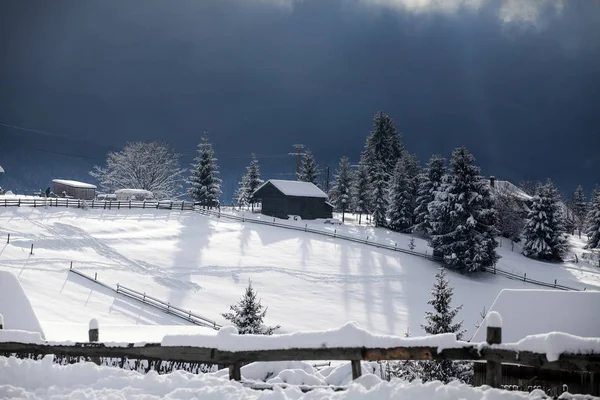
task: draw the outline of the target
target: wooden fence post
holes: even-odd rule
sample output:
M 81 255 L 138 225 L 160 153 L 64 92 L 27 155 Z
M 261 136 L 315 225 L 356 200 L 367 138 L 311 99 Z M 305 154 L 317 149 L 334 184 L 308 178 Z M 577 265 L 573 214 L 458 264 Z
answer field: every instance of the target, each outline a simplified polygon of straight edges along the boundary
M 3 316 L 4 315 L 0 314 L 0 330 L 4 329 L 3 328 L 4 323 Z
M 98 342 L 99 340 L 99 325 L 97 320 L 92 318 L 89 322 L 89 331 L 88 329 L 89 342 Z M 101 361 L 100 357 L 92 357 L 91 360 L 93 362 L 97 365 L 101 365 Z
M 361 375 L 361 361 L 359 360 L 351 360 L 352 378 L 353 380 L 358 379 Z
M 500 344 L 502 341 L 502 318 L 498 312 L 493 311 L 487 314 L 486 320 L 487 330 L 486 341 L 489 345 L 496 344 Z M 486 363 L 486 384 L 495 388 L 499 388 L 501 384 L 502 372 L 502 367 L 501 363 L 494 361 L 488 361 Z
M 229 378 L 230 380 L 241 381 L 241 369 L 242 363 L 240 362 L 233 362 L 235 363 L 229 365 Z
M 10 233 L 8 233 L 7 240 L 7 244 L 10 243 Z
M 30 255 L 33 255 L 33 248 L 34 246 L 32 242 L 31 247 Z

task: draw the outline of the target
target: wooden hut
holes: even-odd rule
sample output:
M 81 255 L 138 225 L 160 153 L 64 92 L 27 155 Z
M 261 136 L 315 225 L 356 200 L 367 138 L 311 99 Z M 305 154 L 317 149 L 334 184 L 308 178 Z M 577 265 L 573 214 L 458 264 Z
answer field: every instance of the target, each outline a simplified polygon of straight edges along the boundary
M 60 196 L 65 195 L 76 199 L 91 200 L 95 199 L 96 195 L 96 191 L 97 187 L 91 184 L 71 180 L 55 179 L 53 181 L 53 191 L 55 194 Z
M 290 216 L 298 216 L 303 219 L 332 218 L 333 206 L 327 202 L 327 195 L 313 183 L 307 182 L 280 180 L 269 180 L 256 189 L 252 197 L 254 201 L 260 201 L 262 214 L 284 219 Z

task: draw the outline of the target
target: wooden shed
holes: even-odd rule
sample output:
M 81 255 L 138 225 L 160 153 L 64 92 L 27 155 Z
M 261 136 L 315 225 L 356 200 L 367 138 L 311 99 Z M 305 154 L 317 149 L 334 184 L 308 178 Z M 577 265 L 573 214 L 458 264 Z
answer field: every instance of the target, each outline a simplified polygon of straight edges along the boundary
M 265 215 L 286 219 L 290 216 L 298 216 L 305 219 L 332 218 L 333 206 L 327 202 L 327 195 L 313 183 L 307 182 L 280 180 L 268 180 L 255 190 L 253 195 L 253 199 L 262 203 L 261 213 Z
M 55 179 L 53 181 L 53 191 L 55 194 L 60 196 L 64 194 L 71 197 L 76 199 L 91 200 L 95 199 L 96 195 L 96 191 L 97 187 L 91 184 L 71 180 Z

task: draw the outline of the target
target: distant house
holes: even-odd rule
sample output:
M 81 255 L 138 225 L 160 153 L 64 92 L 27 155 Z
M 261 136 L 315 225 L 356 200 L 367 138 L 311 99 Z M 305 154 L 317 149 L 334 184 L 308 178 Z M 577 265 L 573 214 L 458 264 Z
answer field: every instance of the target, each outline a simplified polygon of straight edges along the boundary
M 527 336 L 555 332 L 561 332 L 583 337 L 600 337 L 600 318 L 597 318 L 598 308 L 600 304 L 600 291 L 521 290 L 511 289 L 504 289 L 499 294 L 488 311 L 498 311 L 503 318 L 502 333 L 502 343 L 515 343 Z M 596 395 L 600 394 L 600 379 L 587 373 L 570 373 L 563 371 L 540 370 L 529 367 L 521 367 L 509 364 L 503 366 L 503 384 L 521 385 L 536 377 L 529 385 L 540 385 L 547 389 L 561 389 L 563 384 L 567 384 L 573 393 L 587 393 Z M 474 385 L 485 383 L 485 364 L 475 363 Z M 484 342 L 486 338 L 486 328 L 484 323 L 474 334 L 471 342 Z
M 517 203 L 520 207 L 520 211 L 523 211 L 525 213 L 531 209 L 529 207 L 534 197 L 528 194 L 518 187 L 509 181 L 503 180 L 497 180 L 493 175 L 489 179 L 489 184 L 491 191 L 492 196 L 509 196 L 513 198 Z
M 126 201 L 135 200 L 139 201 L 152 200 L 154 197 L 152 192 L 147 190 L 139 189 L 120 189 L 115 191 L 115 195 L 117 200 L 122 201 Z
M 279 218 L 287 218 L 290 216 L 298 216 L 304 219 L 332 218 L 333 206 L 327 202 L 327 195 L 313 183 L 296 181 L 280 180 L 268 180 L 256 189 L 252 197 L 256 201 L 260 201 L 262 205 L 261 212 L 262 214 Z
M 97 187 L 91 184 L 71 180 L 55 179 L 51 182 L 53 182 L 53 192 L 58 196 L 65 195 L 76 199 L 91 200 L 95 199 L 96 195 L 96 191 Z

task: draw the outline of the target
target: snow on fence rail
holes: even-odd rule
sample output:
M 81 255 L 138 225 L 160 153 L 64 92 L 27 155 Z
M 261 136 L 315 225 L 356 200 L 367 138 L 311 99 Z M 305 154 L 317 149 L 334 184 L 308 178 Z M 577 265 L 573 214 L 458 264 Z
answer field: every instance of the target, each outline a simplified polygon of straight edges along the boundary
M 367 239 L 362 239 L 332 232 L 310 228 L 306 225 L 304 227 L 276 222 L 275 218 L 271 221 L 252 219 L 254 218 L 247 218 L 212 210 L 196 208 L 196 210 L 202 214 L 215 216 L 219 218 L 223 218 L 238 221 L 278 227 L 288 229 L 312 233 L 326 236 L 385 249 L 423 258 L 433 261 L 443 263 L 443 258 L 436 256 L 415 251 L 401 248 L 387 244 L 378 243 Z M 494 267 L 488 267 L 484 271 L 503 276 L 510 279 L 517 280 L 549 288 L 554 288 L 562 290 L 568 290 L 579 291 L 580 289 L 558 284 L 556 279 L 553 284 L 529 278 L 525 275 L 519 275 Z
M 158 200 L 148 201 L 87 200 L 62 198 L 12 198 L 4 196 L 0 201 L 0 206 L 9 207 L 66 207 L 81 208 L 104 209 L 157 209 L 190 211 L 194 210 L 194 203 L 185 201 Z
M 98 324 L 90 325 L 90 343 L 56 343 L 43 341 L 38 335 L 33 341 L 31 332 L 0 330 L 0 354 L 35 355 L 53 354 L 58 356 L 85 357 L 100 362 L 100 358 L 151 360 L 228 365 L 230 379 L 241 381 L 241 367 L 244 363 L 273 361 L 320 360 L 347 360 L 351 362 L 352 378 L 357 379 L 361 374 L 361 361 L 396 360 L 439 360 L 486 361 L 486 384 L 497 388 L 501 385 L 502 363 L 522 365 L 548 370 L 576 371 L 590 373 L 600 373 L 600 338 L 583 338 L 561 333 L 529 336 L 516 343 L 501 344 L 502 328 L 493 317 L 495 313 L 489 313 L 486 342 L 472 343 L 457 341 L 455 335 L 447 334 L 410 338 L 376 335 L 359 328 L 354 324 L 348 324 L 336 330 L 294 333 L 269 336 L 255 335 L 238 335 L 236 328 L 229 326 L 222 329 L 215 335 L 166 335 L 161 343 L 91 343 L 99 334 Z
M 221 325 L 212 320 L 201 316 L 189 310 L 185 310 L 175 306 L 149 295 L 126 287 L 117 283 L 116 288 L 106 284 L 97 280 L 97 274 L 93 277 L 71 267 L 68 271 L 104 287 L 114 292 L 141 302 L 149 306 L 160 310 L 164 312 L 175 316 L 197 325 L 219 330 Z

